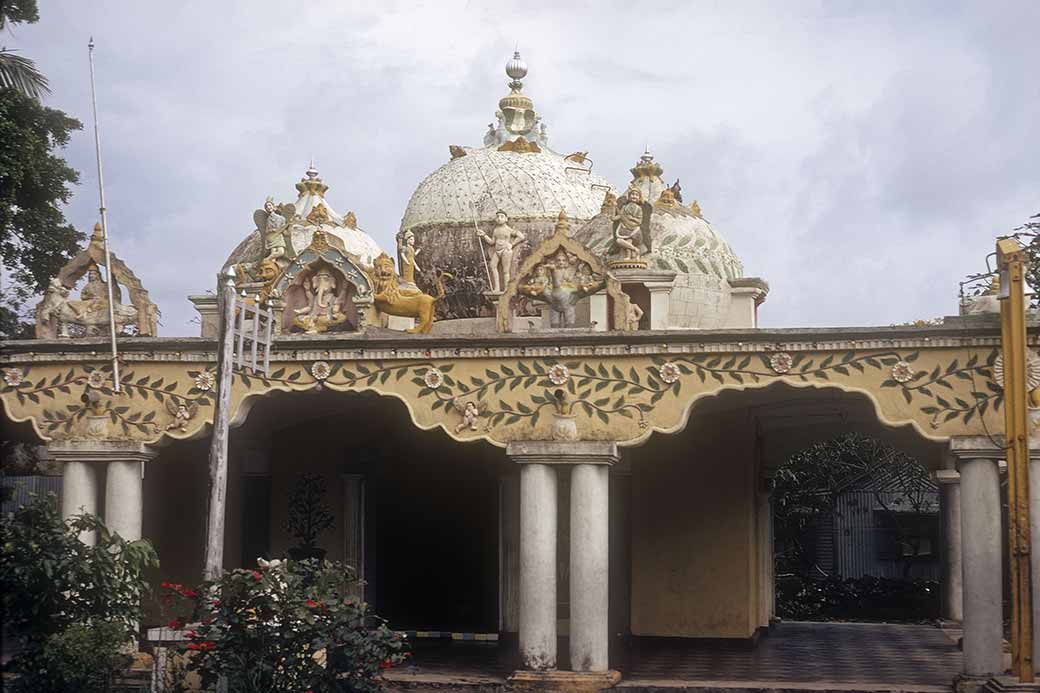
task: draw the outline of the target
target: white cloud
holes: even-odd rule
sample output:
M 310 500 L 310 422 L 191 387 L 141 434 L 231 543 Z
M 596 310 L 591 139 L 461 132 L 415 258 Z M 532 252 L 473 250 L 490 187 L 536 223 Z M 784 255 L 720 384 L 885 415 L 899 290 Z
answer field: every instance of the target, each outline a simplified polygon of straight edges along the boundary
M 83 178 L 68 215 L 81 230 L 92 227 L 97 209 L 86 61 L 86 38 L 95 34 L 108 195 L 114 246 L 146 284 L 164 312 L 164 334 L 194 334 L 187 294 L 208 290 L 223 260 L 251 228 L 251 211 L 268 195 L 289 199 L 310 155 L 316 158 L 335 208 L 355 210 L 363 227 L 389 248 L 409 196 L 421 179 L 446 160 L 448 144 L 477 144 L 506 88 L 502 68 L 516 41 L 531 67 L 526 90 L 544 117 L 557 150 L 590 149 L 598 171 L 621 186 L 645 144 L 742 255 L 747 273 L 768 278 L 774 290 L 761 315 L 766 325 L 885 324 L 954 312 L 957 280 L 980 268 L 995 236 L 1040 210 L 1040 173 L 1034 161 L 1039 142 L 1040 98 L 1034 75 L 1040 52 L 1028 32 L 1040 18 L 1040 5 L 1026 3 L 867 5 L 856 3 L 580 3 L 559 7 L 546 3 L 383 3 L 368 5 L 316 1 L 302 4 L 238 2 L 164 4 L 107 2 L 43 4 L 40 24 L 19 28 L 7 43 L 36 58 L 55 88 L 48 103 L 82 119 L 86 125 L 66 153 Z

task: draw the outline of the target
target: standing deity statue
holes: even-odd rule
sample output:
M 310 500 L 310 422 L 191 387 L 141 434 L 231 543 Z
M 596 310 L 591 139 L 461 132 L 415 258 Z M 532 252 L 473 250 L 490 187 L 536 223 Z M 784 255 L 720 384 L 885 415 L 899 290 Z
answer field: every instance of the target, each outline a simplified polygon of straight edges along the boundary
M 650 220 L 653 209 L 651 205 L 643 200 L 641 191 L 635 187 L 630 187 L 623 199 L 619 201 L 613 220 L 613 243 L 610 254 L 620 253 L 625 261 L 638 261 L 643 252 L 650 253 L 652 249 L 650 234 Z
M 264 259 L 272 260 L 281 266 L 288 262 L 289 256 L 285 231 L 295 214 L 295 207 L 290 204 L 276 206 L 272 197 L 267 197 L 263 209 L 254 211 L 254 221 L 263 238 L 265 254 Z
M 403 243 L 400 249 L 401 283 L 415 286 L 415 272 L 421 270 L 417 264 L 416 259 L 421 250 L 415 248 L 415 239 L 413 231 L 406 231 L 403 237 Z
M 490 235 L 477 227 L 476 232 L 481 240 L 491 246 L 488 269 L 491 277 L 491 290 L 497 293 L 502 293 L 510 281 L 512 272 L 512 265 L 515 248 L 525 241 L 525 235 L 521 232 L 512 228 L 508 224 L 508 216 L 504 211 L 500 210 L 495 214 L 496 224 Z

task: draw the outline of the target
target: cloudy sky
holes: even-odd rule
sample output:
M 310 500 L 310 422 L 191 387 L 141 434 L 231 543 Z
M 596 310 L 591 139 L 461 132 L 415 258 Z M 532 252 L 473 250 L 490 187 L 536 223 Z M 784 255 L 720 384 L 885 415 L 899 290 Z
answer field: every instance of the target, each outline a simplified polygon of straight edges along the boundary
M 1040 2 L 655 2 L 651 3 L 429 2 L 124 2 L 40 0 L 41 22 L 17 27 L 0 40 L 35 59 L 54 87 L 46 102 L 84 121 L 64 154 L 83 177 L 66 214 L 84 232 L 97 220 L 97 198 L 86 43 L 94 35 L 112 247 L 135 270 L 163 311 L 162 335 L 198 334 L 186 295 L 210 290 L 224 258 L 252 230 L 252 212 L 269 195 L 289 201 L 311 155 L 327 184 L 334 209 L 355 209 L 361 226 L 389 249 L 410 195 L 423 177 L 448 160 L 448 144 L 478 145 L 507 86 L 503 68 L 516 43 L 531 69 L 524 86 L 547 124 L 556 151 L 589 150 L 597 171 L 622 187 L 645 144 L 683 188 L 742 257 L 747 275 L 765 277 L 773 289 L 760 314 L 763 326 L 885 325 L 955 313 L 958 279 L 983 268 L 994 239 L 1040 211 L 1040 41 Z

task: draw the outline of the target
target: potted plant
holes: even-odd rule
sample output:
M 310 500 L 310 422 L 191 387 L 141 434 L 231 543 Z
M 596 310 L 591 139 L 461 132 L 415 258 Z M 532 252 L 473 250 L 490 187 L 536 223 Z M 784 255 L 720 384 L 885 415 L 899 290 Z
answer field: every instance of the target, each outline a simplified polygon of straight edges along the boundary
M 324 501 L 326 491 L 323 476 L 311 474 L 302 475 L 289 497 L 288 518 L 284 529 L 297 539 L 297 545 L 288 549 L 289 556 L 294 560 L 316 559 L 320 560 L 325 557 L 326 550 L 317 546 L 317 539 L 321 533 L 331 528 L 334 522 L 334 517 Z

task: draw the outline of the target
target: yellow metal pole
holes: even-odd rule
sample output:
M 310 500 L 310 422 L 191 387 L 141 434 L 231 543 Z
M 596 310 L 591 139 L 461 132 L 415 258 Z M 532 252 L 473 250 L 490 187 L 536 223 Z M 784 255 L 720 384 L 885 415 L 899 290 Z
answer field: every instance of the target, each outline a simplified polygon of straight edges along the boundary
M 1027 397 L 1024 267 L 1026 255 L 1015 239 L 1003 239 L 997 242 L 998 265 L 1000 270 L 1001 329 L 1004 370 L 1004 397 L 1008 476 L 1009 570 L 1011 574 L 1012 648 L 1012 670 L 1021 682 L 1034 682 L 1032 609 L 1031 546 L 1029 509 L 1029 430 Z

